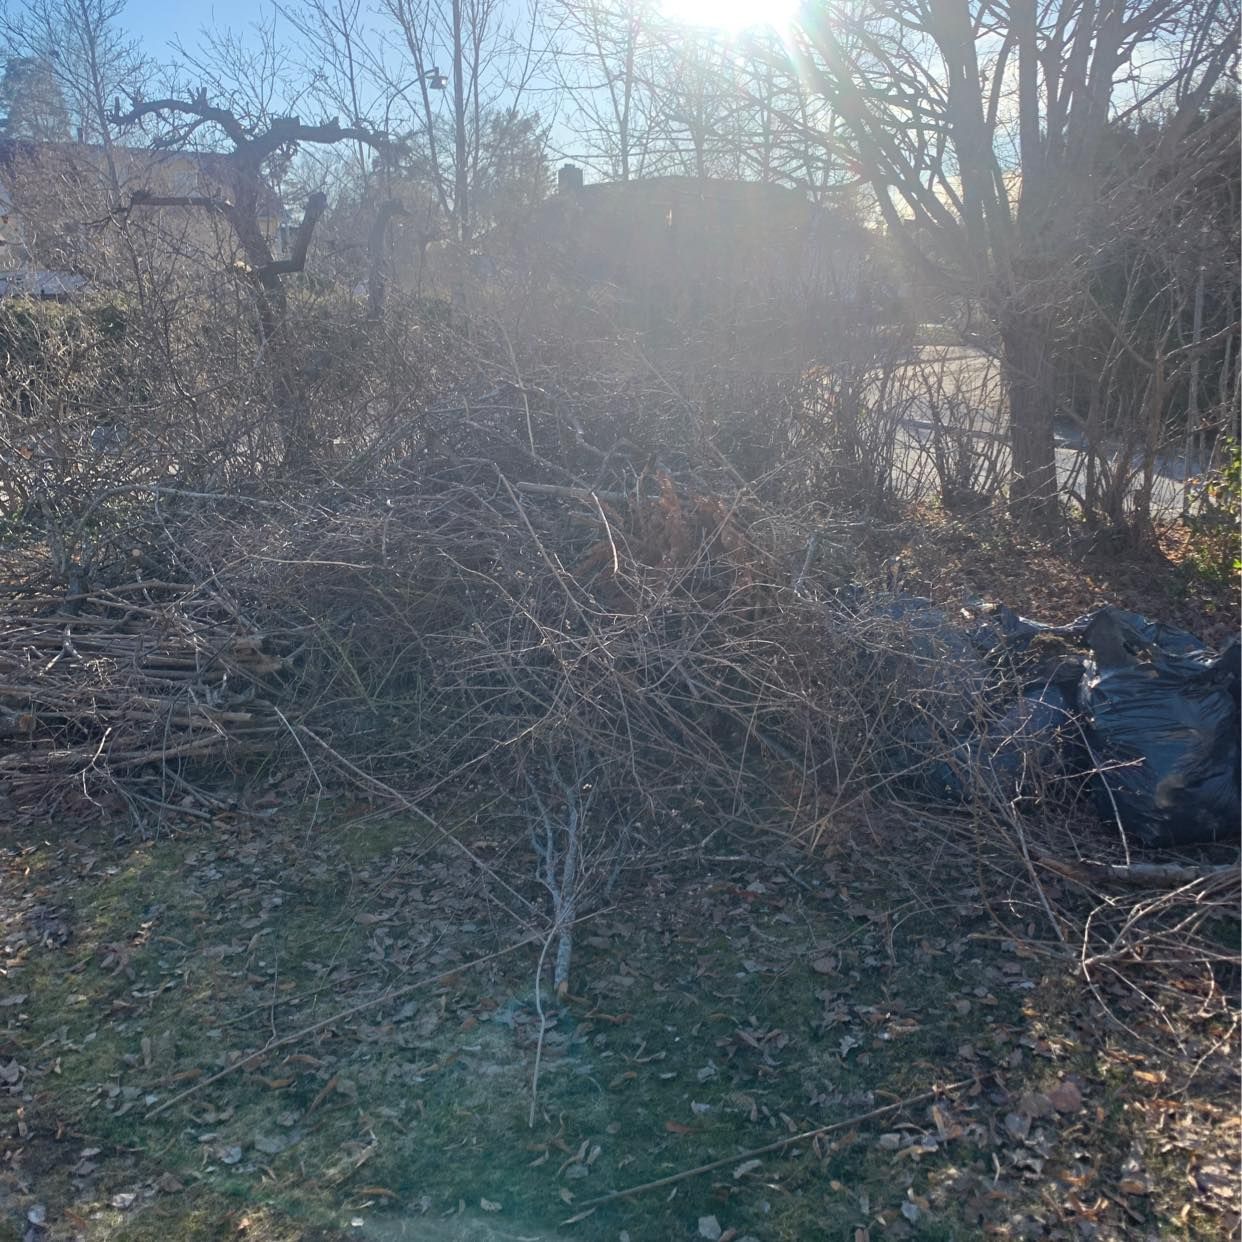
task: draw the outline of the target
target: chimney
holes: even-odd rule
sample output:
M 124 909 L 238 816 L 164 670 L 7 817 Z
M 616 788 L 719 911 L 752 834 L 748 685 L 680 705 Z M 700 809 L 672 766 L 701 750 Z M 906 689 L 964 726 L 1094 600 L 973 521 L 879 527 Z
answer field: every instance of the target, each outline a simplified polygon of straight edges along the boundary
M 558 193 L 566 194 L 583 188 L 583 173 L 581 168 L 567 162 L 558 171 L 557 185 Z

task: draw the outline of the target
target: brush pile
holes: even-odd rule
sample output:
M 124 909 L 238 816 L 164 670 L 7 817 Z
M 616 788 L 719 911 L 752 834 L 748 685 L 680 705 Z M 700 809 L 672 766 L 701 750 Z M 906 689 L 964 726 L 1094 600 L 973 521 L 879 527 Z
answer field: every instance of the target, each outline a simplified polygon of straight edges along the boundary
M 277 500 L 271 490 L 212 494 L 160 485 L 123 487 L 23 547 L 0 614 L 0 782 L 16 808 L 43 812 L 91 803 L 210 808 L 246 795 L 261 761 L 267 778 L 300 768 L 318 788 L 338 777 L 376 796 L 453 802 L 485 788 L 525 812 L 570 789 L 588 790 L 605 839 L 622 837 L 634 824 L 683 818 L 758 826 L 779 822 L 795 836 L 819 837 L 828 821 L 895 795 L 1023 805 L 1070 804 L 1089 771 L 1066 769 L 1052 735 L 1074 710 L 1083 661 L 1058 695 L 1068 651 L 1030 650 L 1033 634 L 1081 637 L 1076 631 L 981 614 L 967 627 L 919 599 L 859 584 L 863 527 L 838 511 L 762 498 L 724 459 L 679 431 L 674 413 L 649 420 L 675 452 L 623 439 L 603 448 L 496 394 L 424 428 L 418 452 L 377 462 L 374 448 L 336 465 L 333 478 Z
M 1062 751 L 1030 724 L 1068 650 L 1006 641 L 1004 620 L 977 614 L 969 625 L 868 576 L 879 526 L 821 501 L 789 428 L 756 420 L 755 410 L 797 408 L 788 391 L 718 401 L 751 434 L 746 475 L 717 448 L 730 421 L 668 399 L 593 391 L 562 398 L 503 384 L 325 459 L 319 478 L 279 482 L 259 471 L 229 483 L 133 461 L 117 484 L 93 458 L 91 472 L 66 467 L 54 487 L 29 474 L 26 505 L 11 527 L 0 594 L 0 798 L 9 817 L 139 823 L 287 810 L 335 789 L 449 824 L 484 818 L 502 849 L 494 870 L 533 901 L 546 889 L 557 988 L 569 979 L 571 929 L 630 861 L 736 829 L 779 833 L 807 845 L 845 842 L 895 821 L 936 848 L 980 849 L 1013 936 L 1050 922 L 1059 951 L 1148 986 L 1147 949 L 1158 942 L 1169 979 L 1197 971 L 1209 992 L 1237 959 L 1210 938 L 1236 880 L 1198 871 L 1130 923 L 1127 904 L 1090 897 L 1132 869 L 1127 845 L 1084 826 L 1090 773 L 1065 771 Z M 968 792 L 947 809 L 945 787 Z
M 95 801 L 144 808 L 232 799 L 262 759 L 267 776 L 291 765 L 420 801 L 484 787 L 516 801 L 589 782 L 609 836 L 632 822 L 693 814 L 755 824 L 781 812 L 795 831 L 814 831 L 829 807 L 866 799 L 889 780 L 884 735 L 944 692 L 935 649 L 912 650 L 903 621 L 832 603 L 834 589 L 859 573 L 859 527 L 823 507 L 785 508 L 763 500 L 720 458 L 677 438 L 675 410 L 650 421 L 675 443 L 673 452 L 623 440 L 601 447 L 544 419 L 541 443 L 518 405 L 447 411 L 414 453 L 377 462 L 372 449 L 336 466 L 332 483 L 302 486 L 294 499 L 275 499 L 271 488 L 219 495 L 154 484 L 93 504 L 89 525 L 70 509 L 58 539 L 30 539 L 11 560 L 0 623 L 0 710 L 6 735 L 0 781 L 18 807 L 48 812 Z
M 5 609 L 0 625 L 0 785 L 15 805 L 57 807 L 113 791 L 141 804 L 150 803 L 155 787 L 165 792 L 183 784 L 180 774 L 217 760 L 236 761 L 271 748 L 279 716 L 270 696 L 283 660 L 265 651 L 257 635 L 227 612 L 213 592 L 168 582 L 137 580 L 66 597 L 23 594 Z

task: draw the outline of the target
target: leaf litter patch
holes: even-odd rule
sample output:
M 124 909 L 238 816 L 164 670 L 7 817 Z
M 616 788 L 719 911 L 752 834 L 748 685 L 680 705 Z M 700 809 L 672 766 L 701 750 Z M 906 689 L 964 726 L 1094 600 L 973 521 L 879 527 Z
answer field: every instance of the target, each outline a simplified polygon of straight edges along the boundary
M 533 987 L 538 943 L 469 965 L 522 939 L 464 858 L 388 821 L 307 833 L 298 823 L 114 843 L 84 837 L 8 851 L 3 910 L 6 968 L 0 1004 L 0 1095 L 6 1116 L 2 1209 L 14 1238 L 375 1237 L 480 1238 L 654 1238 L 953 1237 L 1225 1237 L 1236 1200 L 1230 1155 L 1239 1133 L 1227 1086 L 1203 1073 L 1190 1084 L 1124 1032 L 1101 1025 L 1075 983 L 996 934 L 967 869 L 940 868 L 933 901 L 895 896 L 889 879 L 859 858 L 812 859 L 768 850 L 634 872 L 614 906 L 580 927 L 572 992 L 561 1004 Z

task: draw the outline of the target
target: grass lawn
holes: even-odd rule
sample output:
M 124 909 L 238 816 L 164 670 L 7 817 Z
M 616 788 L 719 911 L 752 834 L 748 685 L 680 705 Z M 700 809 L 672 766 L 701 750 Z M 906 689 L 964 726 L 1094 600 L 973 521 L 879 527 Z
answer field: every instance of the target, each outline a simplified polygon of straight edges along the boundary
M 903 844 L 898 824 L 867 846 L 808 858 L 771 842 L 711 836 L 703 847 L 626 875 L 608 907 L 579 926 L 570 996 L 559 1006 L 548 994 L 532 1125 L 532 1081 L 541 1028 L 533 981 L 541 944 L 524 943 L 516 897 L 493 900 L 479 871 L 458 849 L 398 820 L 341 815 L 334 825 L 222 822 L 144 841 L 30 831 L 4 851 L 5 972 L 0 992 L 0 1070 L 4 1115 L 0 1238 L 242 1239 L 740 1239 L 1226 1238 L 1237 1223 L 1235 1046 L 1220 1017 L 1181 1016 L 1183 1045 L 1209 1053 L 1198 1069 L 1158 1052 L 1155 1012 L 1118 998 L 1111 1023 L 1068 966 L 1036 956 L 1005 934 L 996 893 L 983 893 L 968 856 Z M 756 1157 L 750 1150 L 915 1098 L 919 1101 Z M 590 1200 L 718 1161 L 722 1167 L 591 1208 Z M 482 824 L 469 826 L 470 847 L 485 860 L 498 850 Z

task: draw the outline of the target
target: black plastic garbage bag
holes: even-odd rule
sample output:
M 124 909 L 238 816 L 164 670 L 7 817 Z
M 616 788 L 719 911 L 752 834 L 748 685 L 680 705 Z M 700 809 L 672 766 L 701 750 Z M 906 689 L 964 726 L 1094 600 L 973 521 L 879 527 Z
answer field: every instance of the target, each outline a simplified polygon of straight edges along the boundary
M 1054 788 L 1046 778 L 1088 776 L 1101 814 L 1137 845 L 1170 847 L 1237 837 L 1242 816 L 1242 719 L 1242 651 L 1236 641 L 1217 657 L 1193 634 L 1122 609 L 1105 608 L 1058 627 L 1029 619 L 1002 605 L 971 609 L 964 626 L 925 598 L 892 594 L 869 595 L 859 589 L 838 601 L 852 617 L 882 617 L 898 625 L 907 654 L 935 669 L 925 688 L 933 692 L 896 738 L 889 757 L 895 781 L 939 801 L 958 803 L 1039 796 Z M 1041 636 L 1061 639 L 1092 652 L 1087 661 L 1031 646 Z M 1044 673 L 1032 680 L 1033 665 Z
M 865 675 L 880 683 L 902 686 L 875 732 L 890 786 L 937 801 L 961 801 L 953 771 L 942 759 L 957 743 L 959 725 L 972 717 L 975 704 L 987 686 L 988 668 L 971 636 L 928 598 L 893 592 L 877 592 L 858 585 L 846 585 L 836 592 L 824 613 L 828 628 L 866 633 L 871 641 L 863 647 L 868 662 Z
M 966 735 L 945 760 L 934 764 L 929 774 L 930 791 L 939 799 L 967 803 L 989 796 L 1009 801 L 1024 794 L 1038 794 L 1044 782 L 1081 769 L 1081 760 L 1070 761 L 1079 749 L 1075 727 L 1077 678 L 1068 681 L 1063 673 L 1053 678 L 1024 686 L 1016 700 L 1001 715 L 980 725 L 959 729 L 959 736 Z
M 853 617 L 880 617 L 895 624 L 908 654 L 931 669 L 926 689 L 932 692 L 922 711 L 915 713 L 890 750 L 889 764 L 902 786 L 939 802 L 968 803 L 987 797 L 1012 798 L 1035 792 L 1045 776 L 1066 773 L 1066 757 L 1074 748 L 1065 729 L 1076 713 L 1081 660 L 1038 679 L 1024 678 L 1008 657 L 1027 650 L 1037 634 L 1054 634 L 1076 639 L 1075 632 L 1025 618 L 1005 606 L 973 606 L 954 618 L 927 598 L 900 594 L 866 594 L 860 590 L 840 596 Z
M 986 608 L 971 634 L 979 648 L 991 650 L 1001 645 L 1011 651 L 1025 650 L 1035 636 L 1048 635 L 1069 639 L 1079 643 L 1085 642 L 1093 626 L 1099 634 L 1102 617 L 1119 623 L 1124 633 L 1118 632 L 1119 641 L 1134 653 L 1155 647 L 1165 654 L 1186 657 L 1205 664 L 1211 662 L 1212 656 L 1200 639 L 1186 631 L 1123 609 L 1109 607 L 1083 616 L 1065 625 L 1052 625 L 1025 617 L 1002 604 Z
M 1242 816 L 1239 698 L 1239 650 L 1236 642 L 1214 659 L 1189 635 L 1150 623 L 1117 610 L 1105 609 L 1088 620 L 1083 636 L 1092 653 L 1079 688 L 1078 701 L 1091 759 L 1096 802 L 1102 816 L 1116 823 L 1132 842 L 1148 846 L 1170 847 L 1237 837 Z

